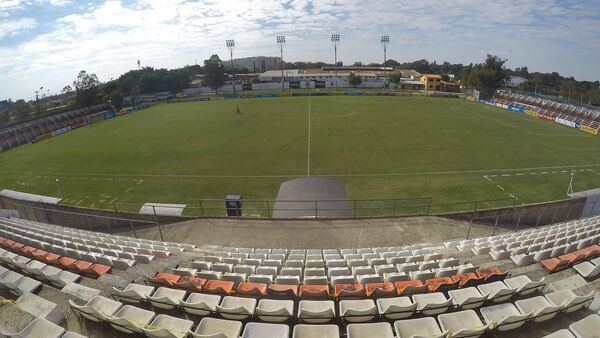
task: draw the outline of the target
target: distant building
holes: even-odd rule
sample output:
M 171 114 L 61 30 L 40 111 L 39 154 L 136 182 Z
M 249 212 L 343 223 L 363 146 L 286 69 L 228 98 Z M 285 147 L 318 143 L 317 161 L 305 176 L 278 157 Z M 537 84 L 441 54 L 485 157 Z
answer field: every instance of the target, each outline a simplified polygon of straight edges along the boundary
M 527 81 L 527 79 L 519 76 L 509 76 L 509 77 L 506 82 L 506 87 L 513 88 L 517 87 L 521 84 Z
M 239 58 L 233 60 L 235 67 L 239 69 L 242 68 L 246 68 L 252 72 L 256 72 L 259 73 L 274 69 L 280 68 L 281 61 L 281 57 L 257 56 L 253 57 Z
M 461 90 L 460 86 L 460 82 L 446 81 L 442 80 L 440 83 L 440 90 L 444 92 L 460 92 Z
M 442 78 L 440 75 L 432 74 L 422 74 L 420 80 L 423 84 L 426 91 L 439 91 L 441 88 L 441 84 Z
M 372 67 L 351 66 L 347 67 L 327 67 L 308 69 L 290 69 L 284 70 L 284 78 L 286 82 L 290 82 L 291 88 L 318 88 L 341 87 L 350 87 L 348 80 L 350 73 L 354 73 L 362 78 L 362 84 L 358 87 L 383 87 L 386 78 L 390 76 L 394 70 L 392 67 Z M 259 75 L 259 81 L 264 82 L 281 82 L 281 70 L 271 70 Z M 336 69 L 337 71 L 337 80 L 336 77 Z

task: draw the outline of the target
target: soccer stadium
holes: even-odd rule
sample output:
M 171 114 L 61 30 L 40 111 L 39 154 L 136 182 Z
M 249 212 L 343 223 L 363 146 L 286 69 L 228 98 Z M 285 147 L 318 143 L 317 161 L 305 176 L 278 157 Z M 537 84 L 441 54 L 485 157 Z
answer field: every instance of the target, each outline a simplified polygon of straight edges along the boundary
M 73 52 L 72 66 L 53 56 L 31 66 L 47 88 L 14 76 L 11 69 L 25 62 L 18 58 L 1 61 L 0 95 L 11 98 L 0 102 L 0 337 L 47 338 L 105 337 L 196 338 L 471 338 L 483 337 L 594 338 L 600 327 L 600 115 L 600 70 L 591 65 L 583 72 L 568 58 L 560 58 L 562 77 L 544 54 L 513 61 L 511 47 L 507 57 L 484 53 L 488 48 L 480 44 L 474 57 L 463 39 L 464 55 L 442 47 L 439 42 L 455 38 L 430 25 L 413 50 L 405 51 L 411 29 L 397 29 L 397 18 L 384 18 L 357 31 L 345 19 L 356 14 L 354 6 L 321 0 L 301 6 L 294 1 L 273 6 L 242 1 L 231 7 L 202 1 L 164 4 L 109 1 L 77 7 L 67 3 L 0 3 L 0 18 L 13 28 L 32 20 L 43 23 L 47 33 L 0 27 L 0 46 L 17 56 L 20 47 L 32 52 L 39 40 Z M 203 34 L 219 35 L 202 43 L 203 50 L 174 45 L 154 27 L 182 36 L 198 28 L 182 14 L 199 10 Z M 320 17 L 332 10 L 340 24 L 290 30 L 286 21 Z M 538 29 L 555 20 L 572 19 L 574 14 L 547 15 L 531 9 L 537 19 L 518 29 Z M 447 4 L 427 7 L 450 31 L 459 26 Z M 411 55 L 448 54 L 462 63 L 428 61 Z M 243 28 L 233 40 L 227 30 L 208 28 L 234 22 Z M 377 14 L 411 7 L 371 3 Z M 487 30 L 469 36 L 473 41 L 498 37 Z M 566 14 L 592 8 L 582 3 L 579 9 L 556 3 Z M 134 61 L 114 58 L 131 54 L 131 44 L 142 55 Z M 183 59 L 198 55 L 206 60 L 188 66 Z M 120 44 L 118 33 L 138 38 Z M 112 22 L 112 16 L 130 18 L 132 23 Z M 600 20 L 581 12 L 593 27 Z M 343 64 L 341 57 L 367 60 Z M 311 41 L 315 28 L 325 39 Z M 522 39 L 515 35 L 509 46 L 517 46 Z M 251 25 L 254 10 L 263 14 Z M 307 49 L 294 50 L 294 40 Z M 65 81 L 67 71 L 78 76 Z M 44 16 L 28 18 L 39 10 Z M 336 33 L 347 26 L 348 34 Z

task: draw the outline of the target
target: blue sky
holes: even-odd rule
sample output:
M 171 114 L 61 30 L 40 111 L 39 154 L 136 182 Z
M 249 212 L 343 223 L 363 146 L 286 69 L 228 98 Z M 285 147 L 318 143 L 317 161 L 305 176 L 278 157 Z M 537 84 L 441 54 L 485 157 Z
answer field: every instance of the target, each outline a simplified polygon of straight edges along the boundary
M 401 62 L 424 59 L 460 63 L 481 62 L 488 52 L 507 58 L 512 48 L 509 67 L 528 66 L 531 71 L 556 71 L 579 80 L 600 80 L 600 5 L 598 0 L 504 0 L 486 1 L 464 0 L 279 0 L 201 0 L 193 1 L 171 0 L 84 1 L 66 0 L 0 0 L 0 100 L 8 97 L 32 99 L 34 90 L 42 86 L 54 93 L 71 83 L 81 68 L 96 74 L 103 82 L 136 67 L 138 56 L 144 66 L 174 68 L 202 61 L 215 53 L 228 60 L 225 39 L 236 39 L 235 57 L 259 55 L 278 55 L 275 35 L 286 34 L 287 42 L 284 58 L 289 61 L 332 61 L 333 53 L 329 39 L 330 33 L 341 33 L 341 40 L 338 58 L 346 63 L 382 61 L 383 55 L 379 42 L 380 34 L 390 34 L 388 57 Z

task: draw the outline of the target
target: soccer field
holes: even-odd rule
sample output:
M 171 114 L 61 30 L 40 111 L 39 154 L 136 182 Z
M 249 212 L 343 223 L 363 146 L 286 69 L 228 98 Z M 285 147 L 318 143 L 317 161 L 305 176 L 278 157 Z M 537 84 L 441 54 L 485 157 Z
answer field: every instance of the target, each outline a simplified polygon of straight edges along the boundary
M 0 154 L 0 188 L 57 196 L 55 178 L 59 178 L 64 204 L 112 209 L 115 202 L 122 209 L 139 210 L 139 204 L 146 202 L 179 203 L 198 206 L 198 199 L 223 199 L 226 194 L 242 194 L 245 200 L 276 198 L 280 182 L 307 175 L 331 176 L 345 182 L 350 199 L 431 197 L 434 204 L 516 197 L 519 204 L 565 198 L 570 176 L 574 172 L 574 190 L 582 190 L 600 187 L 600 138 L 574 129 L 502 109 L 460 99 L 413 97 L 354 97 L 332 96 L 231 100 L 157 105 L 147 109 L 93 125 L 35 144 L 26 145 Z M 467 208 L 464 204 L 453 209 Z M 507 200 L 498 203 L 513 204 Z

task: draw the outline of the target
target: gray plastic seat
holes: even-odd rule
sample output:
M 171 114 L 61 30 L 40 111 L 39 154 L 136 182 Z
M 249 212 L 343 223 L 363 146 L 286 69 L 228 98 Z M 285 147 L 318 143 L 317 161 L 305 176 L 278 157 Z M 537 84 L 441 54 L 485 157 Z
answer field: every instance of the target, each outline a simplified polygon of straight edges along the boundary
M 181 290 L 173 289 L 165 287 L 159 287 L 152 295 L 145 298 L 155 307 L 165 309 L 172 309 L 176 306 L 178 306 L 180 301 L 185 297 L 187 291 Z
M 243 320 L 254 314 L 255 307 L 257 302 L 255 298 L 246 298 L 230 296 L 225 296 L 220 304 L 216 306 L 217 312 L 223 317 L 227 319 L 238 320 Z
M 532 281 L 528 276 L 524 275 L 519 275 L 519 276 L 508 278 L 503 281 L 508 287 L 516 289 L 516 293 L 520 295 L 527 295 L 533 293 L 537 291 L 542 291 L 545 285 L 544 280 L 545 282 L 545 277 L 538 281 Z
M 456 312 L 440 314 L 437 318 L 441 328 L 444 331 L 451 331 L 453 338 L 467 337 L 472 338 L 480 337 L 484 333 L 488 326 L 483 324 L 474 310 L 465 310 Z
M 283 322 L 289 319 L 293 316 L 294 304 L 294 300 L 283 300 L 265 299 L 261 299 L 258 303 L 258 305 L 255 310 L 256 315 L 263 321 L 268 322 Z
M 114 329 L 127 333 L 134 333 L 143 334 L 142 328 L 149 324 L 156 314 L 152 311 L 145 310 L 131 305 L 125 305 L 113 315 L 103 315 L 103 319 L 109 323 Z
M 545 297 L 541 296 L 534 297 L 515 301 L 515 304 L 521 313 L 530 315 L 533 319 L 534 322 L 540 322 L 545 321 L 551 319 L 561 310 L 561 306 L 555 306 L 550 303 Z
M 36 318 L 28 324 L 25 328 L 15 335 L 20 338 L 58 338 L 62 336 L 65 332 L 64 328 L 45 319 L 40 318 Z
M 298 308 L 298 317 L 301 321 L 312 324 L 325 323 L 331 321 L 335 316 L 335 309 L 333 301 L 322 301 L 304 300 L 300 300 Z
M 447 311 L 453 299 L 447 299 L 442 292 L 434 292 L 434 293 L 422 294 L 416 294 L 412 296 L 413 301 L 417 304 L 417 310 L 423 314 L 428 316 L 433 315 L 439 314 Z
M 477 288 L 473 287 L 468 287 L 466 288 L 453 290 L 449 290 L 448 294 L 452 299 L 453 304 L 464 310 L 477 308 L 484 304 L 487 299 L 487 295 L 482 295 Z
M 592 291 L 586 295 L 580 296 L 576 294 L 571 290 L 561 290 L 554 292 L 545 294 L 544 296 L 552 305 L 561 307 L 564 312 L 568 313 L 576 311 L 590 304 L 594 299 L 595 292 Z
M 347 322 L 353 323 L 356 322 L 364 322 L 372 320 L 377 314 L 377 308 L 374 301 L 371 299 L 361 299 L 357 300 L 341 300 L 339 303 L 339 316 L 343 318 Z
M 409 297 L 391 297 L 389 298 L 377 298 L 377 304 L 378 312 L 382 315 L 389 319 L 393 320 L 411 317 L 415 312 L 417 308 L 417 303 L 413 303 Z
M 562 329 L 562 330 L 557 331 L 549 335 L 547 335 L 541 338 L 576 338 L 571 331 L 570 331 L 566 329 Z

